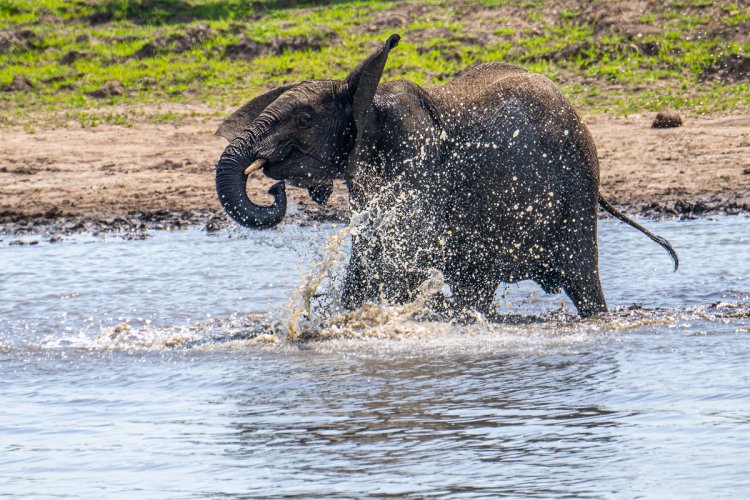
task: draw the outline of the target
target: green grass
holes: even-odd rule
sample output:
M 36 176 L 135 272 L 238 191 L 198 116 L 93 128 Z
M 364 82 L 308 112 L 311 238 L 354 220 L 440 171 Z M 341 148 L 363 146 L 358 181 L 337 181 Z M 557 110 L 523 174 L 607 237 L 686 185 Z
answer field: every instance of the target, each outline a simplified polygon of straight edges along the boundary
M 403 36 L 386 69 L 386 79 L 406 78 L 421 84 L 441 84 L 471 64 L 492 60 L 511 62 L 551 77 L 584 113 L 629 113 L 673 107 L 691 114 L 729 112 L 750 107 L 748 81 L 734 83 L 705 79 L 702 71 L 724 55 L 750 52 L 747 36 L 733 39 L 721 34 L 731 27 L 748 28 L 750 13 L 744 2 L 694 0 L 663 2 L 655 9 L 635 14 L 602 31 L 593 16 L 577 2 L 485 0 L 473 4 L 435 0 L 414 1 L 407 5 L 378 1 L 202 0 L 0 0 L 0 89 L 20 76 L 31 82 L 32 90 L 0 90 L 0 124 L 24 125 L 45 113 L 57 121 L 92 127 L 103 123 L 129 126 L 136 122 L 177 123 L 191 117 L 221 113 L 263 90 L 287 82 L 315 78 L 341 78 L 392 31 Z M 227 48 L 246 38 L 271 47 L 249 60 L 227 58 Z M 97 92 L 108 83 L 119 82 L 116 92 L 99 96 Z M 201 33 L 194 43 L 179 42 L 190 31 Z M 604 14 L 610 9 L 607 0 L 592 3 Z M 200 105 L 201 111 L 180 112 L 180 105 Z M 639 34 L 637 25 L 651 27 Z M 486 12 L 471 16 L 479 8 Z

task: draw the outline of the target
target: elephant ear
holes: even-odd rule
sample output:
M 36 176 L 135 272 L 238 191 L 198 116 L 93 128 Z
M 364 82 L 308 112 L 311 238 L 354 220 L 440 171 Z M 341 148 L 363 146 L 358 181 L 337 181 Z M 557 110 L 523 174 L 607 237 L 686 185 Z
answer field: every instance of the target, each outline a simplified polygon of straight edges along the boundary
M 230 142 L 234 140 L 239 134 L 248 129 L 249 125 L 272 103 L 282 94 L 298 85 L 297 83 L 283 85 L 256 97 L 241 107 L 222 123 L 214 134 L 225 138 Z
M 382 48 L 378 50 L 361 63 L 348 75 L 346 82 L 349 92 L 352 97 L 352 108 L 355 124 L 357 128 L 357 138 L 361 138 L 366 121 L 367 116 L 372 106 L 372 101 L 377 89 L 390 50 L 396 47 L 400 39 L 399 34 L 393 34 L 387 39 Z

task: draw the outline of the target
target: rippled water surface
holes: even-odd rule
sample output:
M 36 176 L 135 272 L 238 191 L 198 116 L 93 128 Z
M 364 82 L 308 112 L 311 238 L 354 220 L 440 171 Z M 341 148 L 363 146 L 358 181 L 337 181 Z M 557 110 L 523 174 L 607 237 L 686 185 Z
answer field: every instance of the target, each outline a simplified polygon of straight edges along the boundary
M 563 296 L 545 296 L 531 283 L 499 290 L 500 310 L 538 318 L 514 325 L 478 324 L 470 326 L 388 319 L 382 328 L 364 326 L 351 335 L 301 343 L 284 339 L 290 297 L 333 229 L 288 227 L 266 232 L 229 231 L 212 237 L 197 231 L 157 233 L 145 241 L 76 237 L 57 244 L 0 247 L 0 493 L 11 497 L 202 498 L 207 497 L 417 495 L 433 496 L 748 497 L 750 486 L 750 220 L 739 216 L 712 220 L 652 222 L 646 224 L 672 241 L 681 258 L 680 272 L 673 274 L 667 253 L 634 230 L 609 220 L 600 223 L 601 278 L 612 313 L 603 318 L 577 322 Z

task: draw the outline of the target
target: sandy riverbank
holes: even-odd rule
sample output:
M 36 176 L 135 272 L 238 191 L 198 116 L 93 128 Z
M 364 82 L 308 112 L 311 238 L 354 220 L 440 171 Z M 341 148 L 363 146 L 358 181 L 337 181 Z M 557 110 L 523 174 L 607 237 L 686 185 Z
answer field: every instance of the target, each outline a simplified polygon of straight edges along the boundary
M 0 147 L 0 230 L 6 234 L 122 231 L 199 226 L 211 229 L 229 224 L 215 197 L 213 169 L 226 142 L 212 134 L 219 122 L 208 122 L 167 125 L 140 124 L 133 127 L 102 126 L 86 129 L 69 127 L 29 133 L 19 129 L 5 129 Z M 661 130 L 650 129 L 652 114 L 619 118 L 600 116 L 586 119 L 600 152 L 602 193 L 615 204 L 634 215 L 665 216 L 750 212 L 750 118 L 739 116 L 687 119 L 681 128 Z M 327 207 L 316 206 L 302 189 L 289 188 L 290 208 L 287 222 L 303 223 L 346 218 L 347 196 L 342 186 L 338 186 Z M 258 201 L 271 200 L 264 193 L 272 181 L 258 177 L 252 184 L 251 196 Z

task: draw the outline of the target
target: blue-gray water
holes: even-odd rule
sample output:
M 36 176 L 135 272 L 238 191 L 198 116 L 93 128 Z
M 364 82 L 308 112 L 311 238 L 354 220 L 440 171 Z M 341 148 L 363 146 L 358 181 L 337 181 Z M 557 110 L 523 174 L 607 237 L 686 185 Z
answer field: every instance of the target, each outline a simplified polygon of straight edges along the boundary
M 291 292 L 332 229 L 288 227 L 266 232 L 229 231 L 213 237 L 197 231 L 158 233 L 143 242 L 79 237 L 55 244 L 7 247 L 7 236 L 0 247 L 0 494 L 15 497 L 181 498 L 287 496 L 429 496 L 740 497 L 750 496 L 750 221 L 740 216 L 713 220 L 652 222 L 646 224 L 672 241 L 681 258 L 681 270 L 673 275 L 667 254 L 635 230 L 609 220 L 600 223 L 600 263 L 603 285 L 612 313 L 607 318 L 578 322 L 556 312 L 563 298 L 542 296 L 533 285 L 513 286 L 500 301 L 502 310 L 541 314 L 550 320 L 523 325 L 479 325 L 463 328 L 428 323 L 394 335 L 294 343 L 223 342 L 172 347 L 167 338 L 217 338 L 253 329 L 254 322 L 285 317 Z

